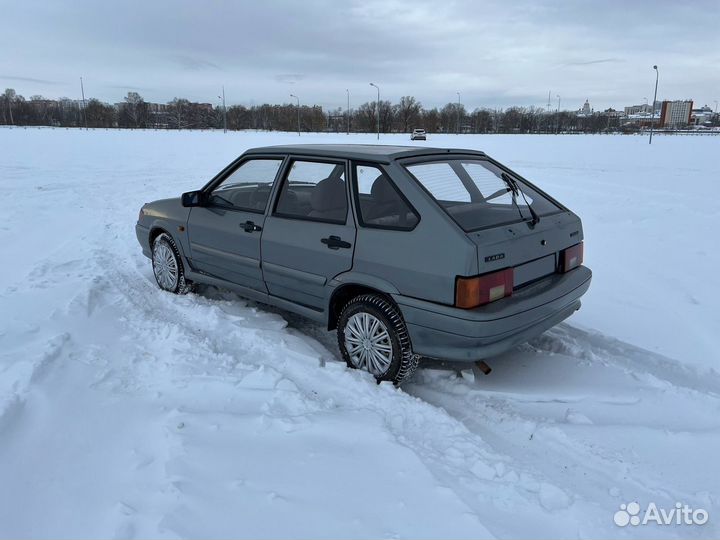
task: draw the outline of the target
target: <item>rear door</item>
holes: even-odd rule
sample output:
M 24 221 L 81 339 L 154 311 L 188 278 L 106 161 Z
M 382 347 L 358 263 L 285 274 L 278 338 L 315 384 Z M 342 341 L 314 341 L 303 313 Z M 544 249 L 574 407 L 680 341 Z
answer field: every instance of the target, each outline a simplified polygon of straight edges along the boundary
M 260 242 L 270 195 L 283 161 L 283 156 L 251 157 L 242 161 L 209 189 L 208 202 L 204 207 L 192 207 L 188 221 L 188 232 L 192 266 L 197 270 L 236 284 L 267 292 L 262 276 L 260 250 Z
M 356 230 L 349 205 L 348 174 L 348 163 L 344 160 L 323 160 L 311 158 L 291 157 L 280 184 L 273 210 L 266 220 L 262 237 L 262 262 L 263 276 L 270 294 L 319 310 L 325 310 L 327 282 L 339 274 L 352 268 Z

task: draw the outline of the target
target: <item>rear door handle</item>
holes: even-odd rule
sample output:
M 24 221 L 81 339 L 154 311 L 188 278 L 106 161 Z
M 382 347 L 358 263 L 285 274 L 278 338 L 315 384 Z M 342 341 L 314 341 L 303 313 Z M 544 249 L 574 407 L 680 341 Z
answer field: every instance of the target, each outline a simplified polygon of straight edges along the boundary
M 338 236 L 333 235 L 328 238 L 322 238 L 321 241 L 324 245 L 325 243 L 329 249 L 336 250 L 340 248 L 351 248 L 351 243 L 344 241 Z
M 240 227 L 246 232 L 250 233 L 263 230 L 261 229 L 263 228 L 257 225 L 253 222 L 248 220 L 244 223 L 240 224 Z

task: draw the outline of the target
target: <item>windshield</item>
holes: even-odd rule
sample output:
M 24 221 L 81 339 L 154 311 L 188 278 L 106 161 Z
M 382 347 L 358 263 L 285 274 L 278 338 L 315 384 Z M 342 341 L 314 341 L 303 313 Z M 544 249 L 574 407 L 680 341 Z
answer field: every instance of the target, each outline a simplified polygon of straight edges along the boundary
M 509 174 L 487 160 L 446 159 L 437 161 L 419 163 L 405 166 L 415 178 L 466 232 L 533 218 L 528 206 L 529 204 L 538 216 L 551 214 L 563 210 L 554 203 L 511 174 L 521 192 L 514 196 L 510 185 L 502 177 L 502 173 Z

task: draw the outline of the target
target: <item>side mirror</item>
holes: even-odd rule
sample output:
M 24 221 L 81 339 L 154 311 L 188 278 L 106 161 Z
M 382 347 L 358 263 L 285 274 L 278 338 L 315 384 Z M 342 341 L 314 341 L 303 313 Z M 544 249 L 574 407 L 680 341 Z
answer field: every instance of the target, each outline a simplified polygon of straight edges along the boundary
M 203 191 L 190 191 L 182 194 L 181 201 L 183 207 L 194 207 L 203 206 L 205 203 L 205 197 Z

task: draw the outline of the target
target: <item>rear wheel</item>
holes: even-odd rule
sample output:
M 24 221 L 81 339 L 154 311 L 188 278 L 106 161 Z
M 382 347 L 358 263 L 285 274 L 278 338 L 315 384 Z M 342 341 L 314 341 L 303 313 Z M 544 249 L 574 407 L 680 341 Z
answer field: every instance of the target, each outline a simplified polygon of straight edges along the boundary
M 153 243 L 152 256 L 152 263 L 154 276 L 159 287 L 164 290 L 177 294 L 185 294 L 190 291 L 190 286 L 186 281 L 184 275 L 184 269 L 181 258 L 174 240 L 166 233 L 162 233 L 155 238 Z
M 392 302 L 380 295 L 368 294 L 356 297 L 346 304 L 339 317 L 337 334 L 339 349 L 348 366 L 370 372 L 379 381 L 391 381 L 397 385 L 410 377 L 417 367 L 418 361 L 417 356 L 413 354 L 406 325 L 398 309 Z

